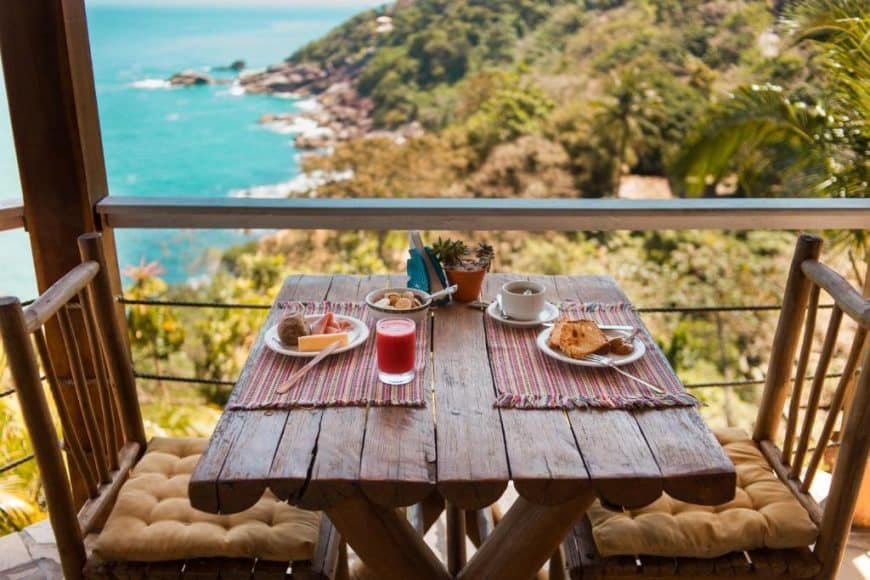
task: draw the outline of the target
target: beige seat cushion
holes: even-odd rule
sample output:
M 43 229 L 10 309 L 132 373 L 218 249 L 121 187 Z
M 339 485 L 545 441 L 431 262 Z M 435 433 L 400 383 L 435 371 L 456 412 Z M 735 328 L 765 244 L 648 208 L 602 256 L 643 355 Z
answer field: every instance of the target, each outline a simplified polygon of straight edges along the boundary
M 784 549 L 809 546 L 815 542 L 818 531 L 808 514 L 783 483 L 779 481 L 755 443 L 744 432 L 732 429 L 715 433 L 737 470 L 737 489 L 735 498 L 728 503 L 716 506 L 699 506 L 679 501 L 665 494 L 655 502 L 643 508 L 624 512 L 609 511 L 596 501 L 588 512 L 596 545 L 602 556 L 639 555 L 710 558 L 736 551 L 764 548 Z
M 205 439 L 179 439 L 155 438 L 150 443 L 144 456 L 135 467 L 128 481 L 122 486 L 116 503 L 94 546 L 94 554 L 104 561 L 161 561 L 203 557 L 226 557 L 257 558 L 275 561 L 298 561 L 311 559 L 318 538 L 320 514 L 299 509 L 279 500 L 268 491 L 254 507 L 240 513 L 231 515 L 216 515 L 193 509 L 188 498 L 188 484 L 192 472 L 207 443 Z

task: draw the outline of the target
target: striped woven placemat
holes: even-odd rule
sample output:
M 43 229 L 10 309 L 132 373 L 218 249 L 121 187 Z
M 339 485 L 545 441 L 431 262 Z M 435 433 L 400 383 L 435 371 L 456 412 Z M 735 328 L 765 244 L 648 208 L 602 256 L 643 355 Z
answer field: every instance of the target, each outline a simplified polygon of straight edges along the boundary
M 429 355 L 429 320 L 418 323 L 416 357 L 417 378 L 405 385 L 393 386 L 382 383 L 377 374 L 374 322 L 363 303 L 341 303 L 318 302 L 303 304 L 306 314 L 319 314 L 331 309 L 333 313 L 355 317 L 366 322 L 371 333 L 365 343 L 350 351 L 329 356 L 307 374 L 288 393 L 278 394 L 274 390 L 286 381 L 291 374 L 306 364 L 311 359 L 292 357 L 276 353 L 264 345 L 260 350 L 248 379 L 241 387 L 241 393 L 228 405 L 228 409 L 285 409 L 297 407 L 360 406 L 425 406 L 424 389 L 424 371 Z
M 646 343 L 646 354 L 640 359 L 621 368 L 665 390 L 665 395 L 658 395 L 642 385 L 609 368 L 593 368 L 573 365 L 555 360 L 545 354 L 537 347 L 536 338 L 541 331 L 540 327 L 528 329 L 509 327 L 486 316 L 485 326 L 489 353 L 497 394 L 496 407 L 531 409 L 578 408 L 630 409 L 697 405 L 697 400 L 687 393 L 665 358 L 650 337 L 633 307 L 628 303 L 600 304 L 568 302 L 561 304 L 561 317 L 569 319 L 591 319 L 602 324 L 630 325 L 641 328 L 638 338 Z

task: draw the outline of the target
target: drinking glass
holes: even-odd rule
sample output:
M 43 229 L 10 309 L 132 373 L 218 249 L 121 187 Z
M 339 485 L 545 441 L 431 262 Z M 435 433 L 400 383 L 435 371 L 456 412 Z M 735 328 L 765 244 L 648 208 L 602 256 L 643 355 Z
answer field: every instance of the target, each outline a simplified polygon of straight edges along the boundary
M 376 322 L 376 339 L 377 361 L 380 380 L 387 384 L 394 385 L 404 385 L 415 378 L 416 323 L 408 318 L 385 318 Z

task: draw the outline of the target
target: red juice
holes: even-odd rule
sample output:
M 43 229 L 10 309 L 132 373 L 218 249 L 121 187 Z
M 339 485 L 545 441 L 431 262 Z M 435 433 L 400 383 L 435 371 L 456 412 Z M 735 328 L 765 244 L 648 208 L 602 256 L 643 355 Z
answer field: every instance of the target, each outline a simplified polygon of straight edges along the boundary
M 376 323 L 376 337 L 377 363 L 381 380 L 389 384 L 405 384 L 414 378 L 416 331 L 416 325 L 413 320 L 405 318 L 389 318 L 380 320 Z

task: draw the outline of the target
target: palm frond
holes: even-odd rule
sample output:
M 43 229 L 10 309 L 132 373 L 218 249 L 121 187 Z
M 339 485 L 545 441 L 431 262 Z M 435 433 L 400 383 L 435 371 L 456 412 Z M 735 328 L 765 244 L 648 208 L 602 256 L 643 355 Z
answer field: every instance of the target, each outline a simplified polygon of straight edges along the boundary
M 782 89 L 773 85 L 753 85 L 742 87 L 728 100 L 715 109 L 708 120 L 690 137 L 681 154 L 672 165 L 672 175 L 683 184 L 686 194 L 690 196 L 700 196 L 707 185 L 714 183 L 733 170 L 740 159 L 767 145 L 792 142 L 801 146 L 796 149 L 804 151 L 803 162 L 817 162 L 819 145 L 828 116 L 822 107 L 810 107 L 801 102 L 791 102 L 783 93 Z

